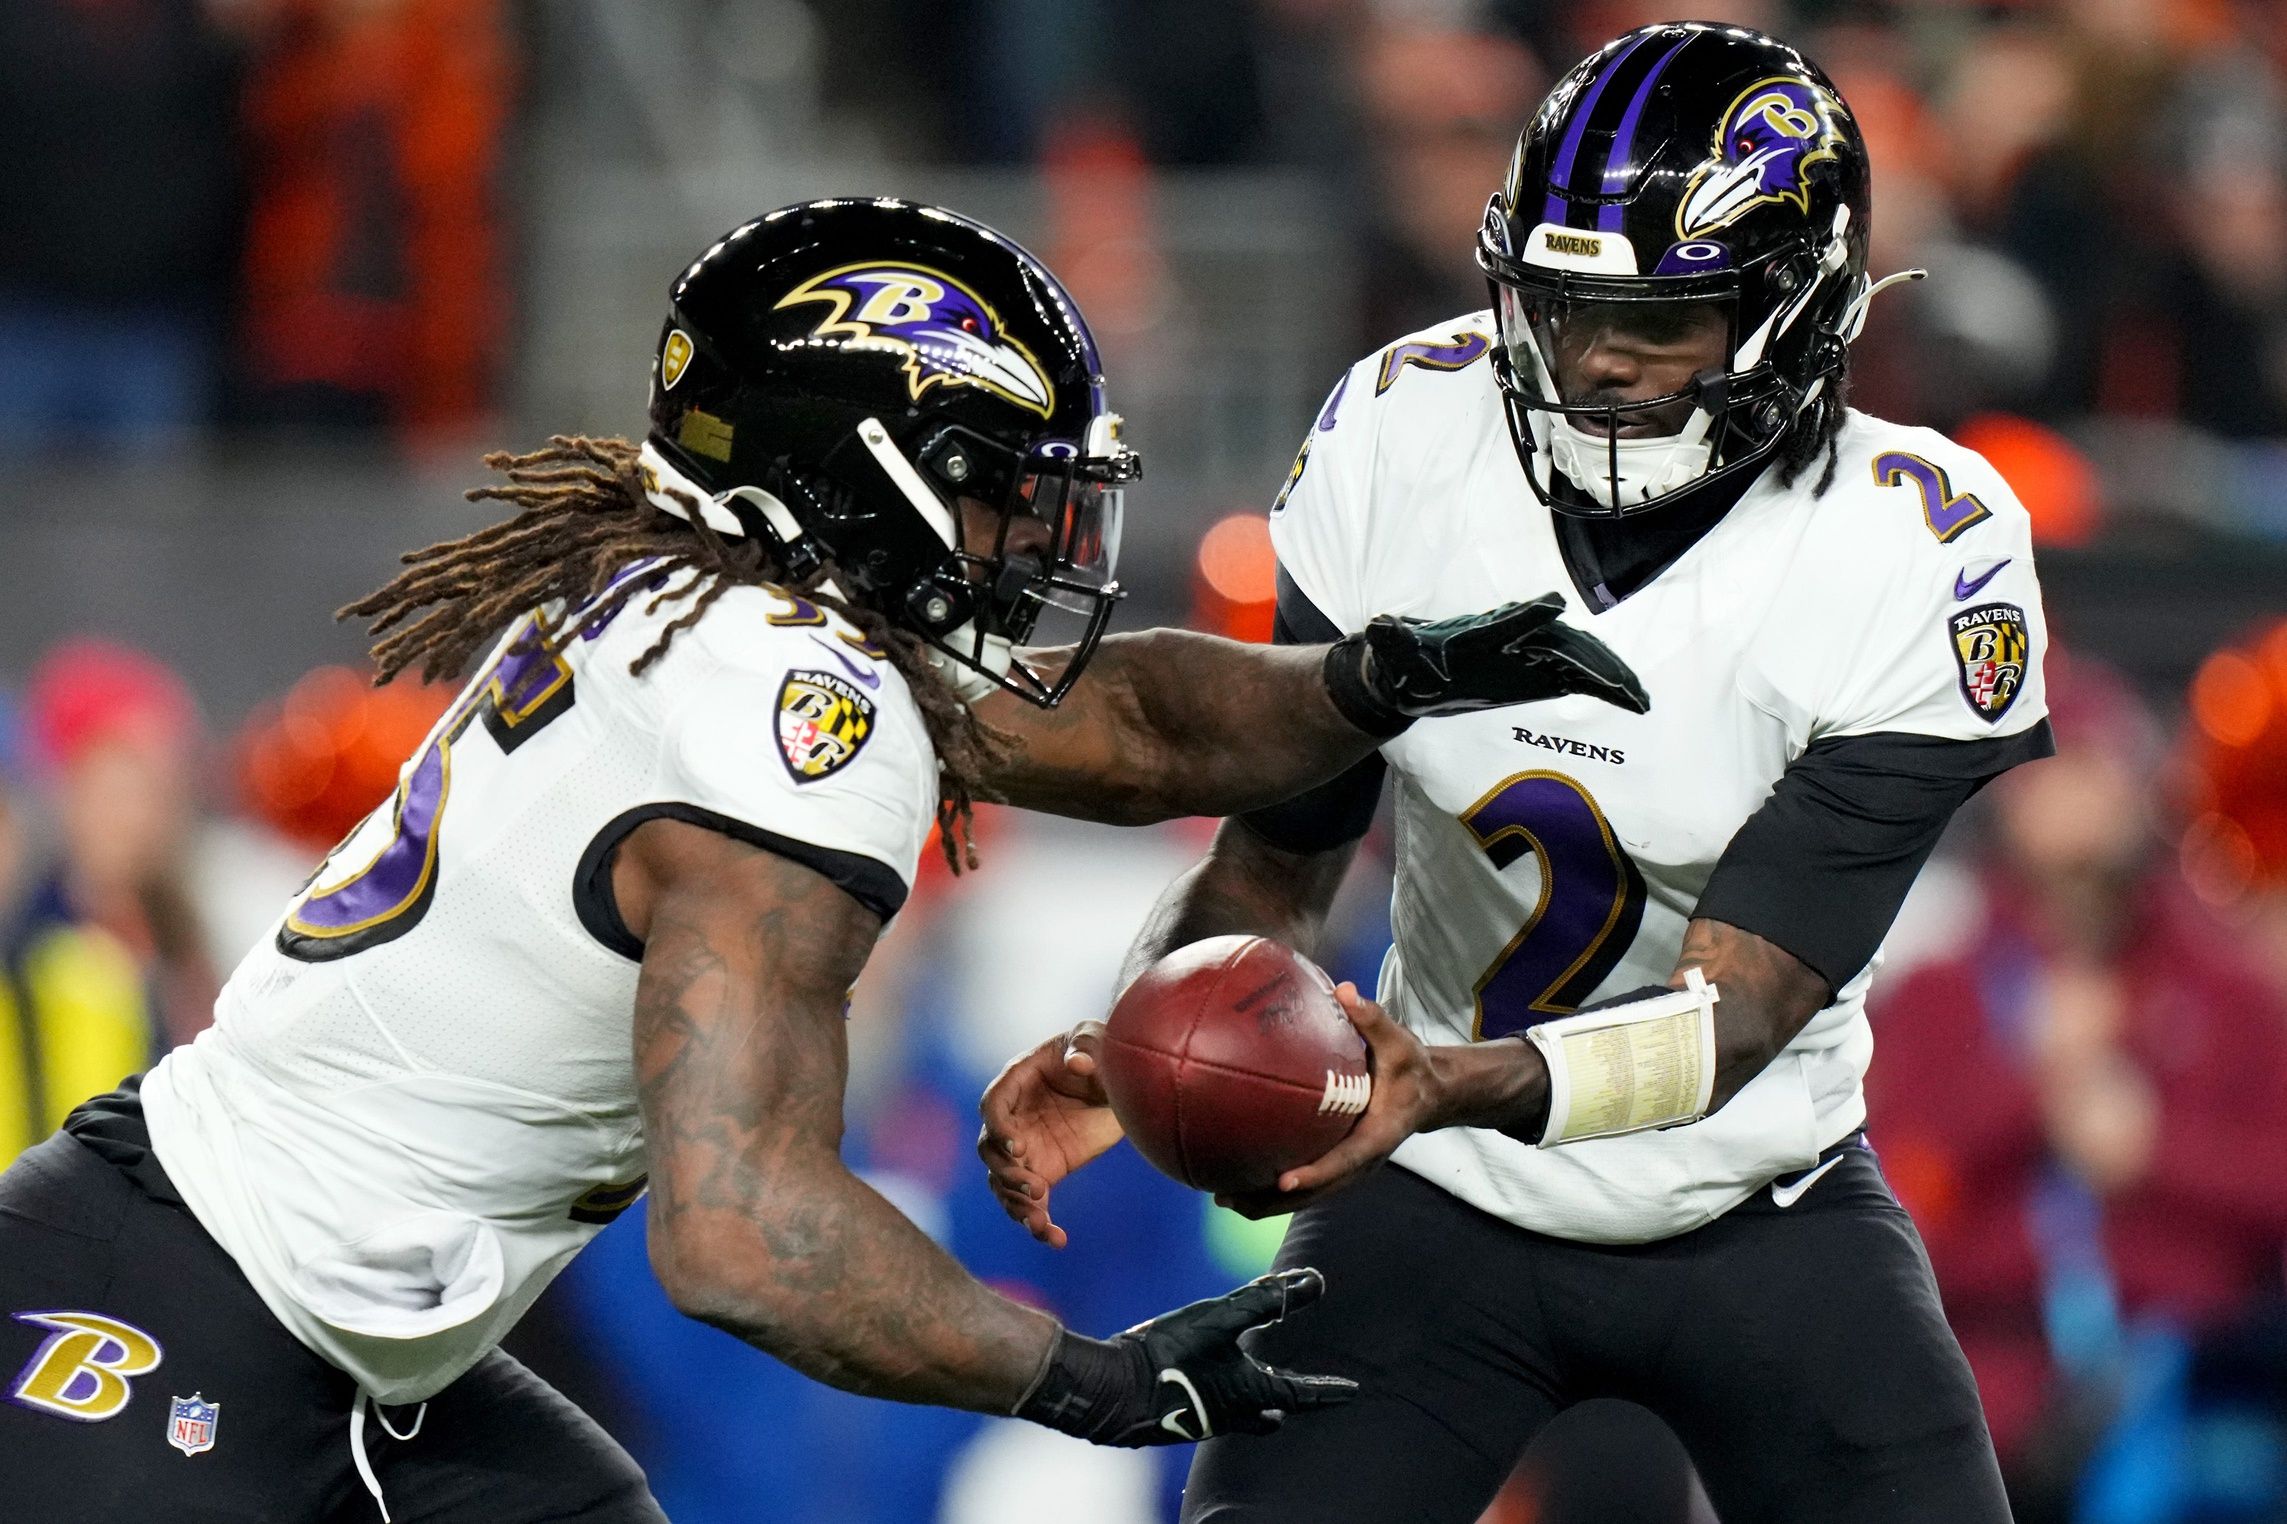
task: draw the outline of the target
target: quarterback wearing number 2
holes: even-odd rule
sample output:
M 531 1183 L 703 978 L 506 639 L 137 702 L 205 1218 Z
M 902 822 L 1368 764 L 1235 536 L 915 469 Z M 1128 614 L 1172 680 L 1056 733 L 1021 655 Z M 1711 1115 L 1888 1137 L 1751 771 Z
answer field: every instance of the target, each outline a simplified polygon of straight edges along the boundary
M 1197 1457 L 1183 1517 L 1195 1524 L 1475 1519 L 1539 1428 L 1588 1396 L 1630 1397 L 1664 1416 L 1691 1452 L 1723 1521 L 2000 1521 L 2007 1513 L 1976 1395 L 1915 1236 L 1866 1146 L 1861 1080 L 1875 1048 L 1863 1007 L 1884 933 L 1951 813 L 1987 779 L 2049 749 L 2040 661 L 2046 637 L 2025 512 L 1973 451 L 1847 408 L 1848 349 L 1878 288 L 1865 269 L 1871 200 L 1864 140 L 1830 81 L 1790 46 L 1746 29 L 1679 22 L 1624 35 L 1570 71 L 1530 121 L 1477 241 L 1492 307 L 1404 339 L 1350 369 L 1326 400 L 1271 514 L 1285 638 L 1323 641 L 1390 611 L 1433 618 L 1548 585 L 1643 678 L 1652 706 L 1639 714 L 1581 699 L 1418 723 L 1334 785 L 1225 823 L 1208 858 L 1169 890 L 1133 951 L 1132 968 L 1200 936 L 1256 931 L 1309 950 L 1386 780 L 1395 793 L 1394 941 L 1374 1001 L 1349 1000 L 1374 1061 L 1372 1104 L 1349 1139 L 1242 1210 L 1294 1211 L 1280 1262 L 1322 1267 L 1331 1292 L 1310 1318 L 1259 1336 L 1258 1354 L 1359 1379 L 1359 1401 L 1256 1447 L 1210 1442 Z M 1008 1211 L 1052 1243 L 1051 1186 L 1115 1138 L 1083 1029 L 1018 1060 L 987 1095 L 981 1151 Z

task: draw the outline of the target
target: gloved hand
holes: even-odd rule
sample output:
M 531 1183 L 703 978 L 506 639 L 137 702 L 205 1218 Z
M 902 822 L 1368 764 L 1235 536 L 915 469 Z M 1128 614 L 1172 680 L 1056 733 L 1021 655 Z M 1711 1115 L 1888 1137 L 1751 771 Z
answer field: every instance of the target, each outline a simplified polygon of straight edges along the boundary
M 1385 615 L 1331 646 L 1324 668 L 1329 694 L 1344 716 L 1361 730 L 1385 738 L 1401 732 L 1416 718 L 1538 701 L 1568 694 L 1583 694 L 1640 714 L 1649 710 L 1649 699 L 1631 668 L 1596 637 L 1561 621 L 1562 596 L 1551 592 L 1528 602 L 1508 604 L 1483 613 L 1428 622 Z
M 1223 1433 L 1269 1434 L 1293 1411 L 1345 1402 L 1356 1393 L 1356 1383 L 1339 1377 L 1302 1375 L 1262 1365 L 1238 1347 L 1239 1336 L 1308 1305 L 1324 1292 L 1324 1279 L 1314 1268 L 1270 1274 L 1226 1294 L 1168 1313 L 1104 1341 L 1063 1330 L 1040 1376 L 1014 1414 L 1099 1444 L 1129 1447 L 1193 1442 Z

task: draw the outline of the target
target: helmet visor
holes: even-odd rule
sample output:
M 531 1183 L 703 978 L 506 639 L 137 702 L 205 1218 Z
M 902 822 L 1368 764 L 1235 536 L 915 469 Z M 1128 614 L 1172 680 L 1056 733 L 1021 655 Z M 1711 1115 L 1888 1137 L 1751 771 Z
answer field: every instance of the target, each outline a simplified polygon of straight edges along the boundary
M 1736 347 L 1737 298 L 1729 293 L 1683 297 L 1587 297 L 1545 293 L 1497 281 L 1500 340 L 1520 403 L 1565 417 L 1577 428 L 1614 437 L 1653 437 L 1681 432 L 1698 402 L 1702 375 L 1726 371 Z
M 989 586 L 988 604 L 998 632 L 1022 644 L 1074 644 L 1110 598 L 1119 596 L 1115 577 L 1128 473 L 1103 461 L 1076 457 L 1036 456 L 1013 483 L 1009 501 L 998 522 L 998 542 L 972 564 Z

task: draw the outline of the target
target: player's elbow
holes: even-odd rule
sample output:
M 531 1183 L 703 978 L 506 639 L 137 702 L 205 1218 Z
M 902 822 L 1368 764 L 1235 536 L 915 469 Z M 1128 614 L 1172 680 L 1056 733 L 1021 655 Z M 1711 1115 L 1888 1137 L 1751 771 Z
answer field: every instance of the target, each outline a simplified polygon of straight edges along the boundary
M 757 1245 L 733 1235 L 694 1233 L 655 1235 L 648 1242 L 653 1275 L 677 1311 L 687 1318 L 721 1330 L 770 1353 L 781 1354 L 800 1340 L 800 1304 L 783 1294 L 758 1260 Z
M 649 1222 L 648 1252 L 654 1277 L 678 1311 L 791 1361 L 814 1339 L 821 1310 L 833 1301 L 843 1265 L 835 1228 L 844 1193 L 854 1181 L 836 1157 L 783 1161 L 783 1168 L 756 1176 L 743 1209 L 654 1210 Z
M 727 1271 L 732 1262 L 723 1251 L 729 1246 L 716 1244 L 715 1235 L 688 1221 L 666 1214 L 654 1213 L 649 1224 L 647 1247 L 652 1274 L 676 1310 L 686 1316 L 715 1326 L 727 1326 L 740 1299 L 734 1294 Z

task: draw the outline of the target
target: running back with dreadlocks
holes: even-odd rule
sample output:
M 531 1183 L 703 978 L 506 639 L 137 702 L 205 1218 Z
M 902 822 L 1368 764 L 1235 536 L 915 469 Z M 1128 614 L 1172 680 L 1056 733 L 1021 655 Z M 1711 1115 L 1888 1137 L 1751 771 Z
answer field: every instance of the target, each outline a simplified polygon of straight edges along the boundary
M 699 576 L 668 580 L 651 605 L 688 599 L 689 605 L 630 666 L 640 675 L 729 588 L 739 585 L 775 586 L 831 609 L 886 653 L 915 698 L 940 765 L 939 840 L 954 871 L 977 865 L 970 829 L 972 801 L 985 794 L 980 781 L 1009 740 L 977 720 L 936 669 L 920 639 L 876 611 L 824 589 L 836 575 L 831 563 L 799 582 L 782 577 L 759 541 L 724 538 L 707 524 L 694 501 L 688 520 L 665 513 L 646 498 L 636 445 L 622 439 L 555 435 L 544 449 L 524 454 L 494 452 L 484 458 L 507 482 L 469 489 L 467 499 L 511 504 L 516 515 L 465 537 L 406 553 L 404 570 L 379 589 L 339 610 L 337 617 L 369 619 L 379 683 L 412 669 L 431 680 L 453 680 L 513 620 L 552 601 L 585 613 L 578 623 L 542 636 L 557 646 L 609 621 L 628 600 L 657 583 L 630 581 L 603 598 L 618 572 L 640 561 L 656 561 L 664 574 L 692 568 Z

